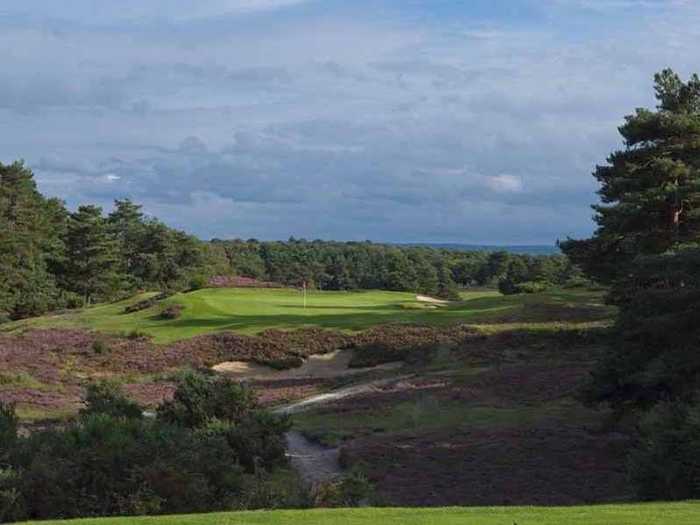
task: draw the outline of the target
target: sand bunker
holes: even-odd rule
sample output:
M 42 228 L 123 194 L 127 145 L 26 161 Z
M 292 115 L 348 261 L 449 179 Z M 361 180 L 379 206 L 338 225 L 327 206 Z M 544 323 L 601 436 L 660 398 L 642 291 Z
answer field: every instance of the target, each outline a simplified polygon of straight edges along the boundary
M 348 368 L 353 355 L 352 350 L 337 350 L 330 353 L 309 356 L 300 367 L 287 370 L 279 371 L 269 367 L 246 361 L 233 361 L 220 363 L 214 366 L 213 370 L 237 379 L 287 379 L 310 378 L 331 378 L 357 374 L 373 370 L 387 370 L 402 367 L 402 362 L 390 363 L 374 367 L 358 368 Z
M 427 303 L 440 306 L 446 306 L 450 304 L 450 302 L 445 300 L 433 298 L 433 297 L 422 295 L 416 295 L 416 300 L 419 302 Z

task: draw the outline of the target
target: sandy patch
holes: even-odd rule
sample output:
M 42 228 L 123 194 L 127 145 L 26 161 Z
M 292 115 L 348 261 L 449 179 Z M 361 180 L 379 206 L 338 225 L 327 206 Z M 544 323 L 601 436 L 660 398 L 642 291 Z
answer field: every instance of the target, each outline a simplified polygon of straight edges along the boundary
M 358 374 L 375 370 L 389 370 L 401 367 L 403 363 L 399 362 L 389 363 L 373 367 L 355 368 L 348 368 L 353 355 L 352 350 L 337 350 L 326 354 L 313 355 L 307 358 L 300 367 L 287 370 L 279 371 L 269 367 L 246 361 L 232 361 L 220 363 L 212 367 L 213 370 L 238 379 L 272 379 L 276 380 L 310 378 L 331 378 Z
M 427 303 L 440 306 L 446 306 L 450 304 L 450 302 L 445 300 L 434 298 L 429 296 L 421 295 L 416 295 L 416 300 L 419 302 Z

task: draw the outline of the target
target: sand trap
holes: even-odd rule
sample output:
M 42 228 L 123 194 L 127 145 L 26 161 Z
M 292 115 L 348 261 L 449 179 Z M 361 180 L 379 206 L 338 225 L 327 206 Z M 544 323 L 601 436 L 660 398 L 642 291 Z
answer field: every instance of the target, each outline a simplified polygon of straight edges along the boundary
M 416 295 L 416 300 L 420 302 L 428 303 L 436 305 L 445 306 L 449 305 L 450 303 L 451 302 L 445 300 L 433 298 L 433 297 L 422 295 Z
M 398 368 L 404 363 L 399 362 L 386 364 L 374 367 L 358 368 L 348 368 L 353 355 L 352 350 L 337 350 L 330 353 L 309 356 L 300 367 L 288 370 L 279 371 L 269 367 L 245 361 L 239 361 L 223 362 L 212 367 L 214 371 L 219 372 L 238 379 L 282 379 L 305 378 L 331 378 L 357 374 L 374 370 L 388 370 Z

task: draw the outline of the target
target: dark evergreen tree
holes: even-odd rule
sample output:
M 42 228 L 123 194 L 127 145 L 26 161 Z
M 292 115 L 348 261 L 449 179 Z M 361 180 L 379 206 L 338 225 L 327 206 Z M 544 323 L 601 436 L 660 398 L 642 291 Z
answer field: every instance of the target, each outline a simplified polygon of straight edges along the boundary
M 60 236 L 65 216 L 63 205 L 57 200 L 47 200 L 37 191 L 32 172 L 19 161 L 9 165 L 0 164 L 0 312 L 15 318 L 38 315 L 59 304 L 60 297 L 51 268 L 62 256 L 63 247 Z
M 663 399 L 690 399 L 700 383 L 700 359 L 697 350 L 700 339 L 700 257 L 696 247 L 700 239 L 700 79 L 695 75 L 686 83 L 669 69 L 655 76 L 658 107 L 656 111 L 639 109 L 619 128 L 627 147 L 612 154 L 606 165 L 597 167 L 594 175 L 600 183 L 601 205 L 595 206 L 598 228 L 592 240 L 562 242 L 562 249 L 592 277 L 613 285 L 609 300 L 621 307 L 617 330 L 618 338 L 596 371 L 588 393 L 591 401 L 608 401 L 619 409 L 650 406 Z
M 66 288 L 81 295 L 86 305 L 90 305 L 93 301 L 111 298 L 122 286 L 123 275 L 119 273 L 118 244 L 105 219 L 102 215 L 102 208 L 95 206 L 81 206 L 70 217 L 65 238 L 66 255 L 63 267 L 62 281 Z

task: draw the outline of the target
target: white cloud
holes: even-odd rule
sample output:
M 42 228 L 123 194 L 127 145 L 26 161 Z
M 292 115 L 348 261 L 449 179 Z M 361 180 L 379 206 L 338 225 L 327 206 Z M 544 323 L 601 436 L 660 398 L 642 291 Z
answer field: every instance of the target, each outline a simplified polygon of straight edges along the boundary
M 523 182 L 521 178 L 512 175 L 502 174 L 501 175 L 491 176 L 486 178 L 486 186 L 492 190 L 498 192 L 519 192 L 523 190 Z

